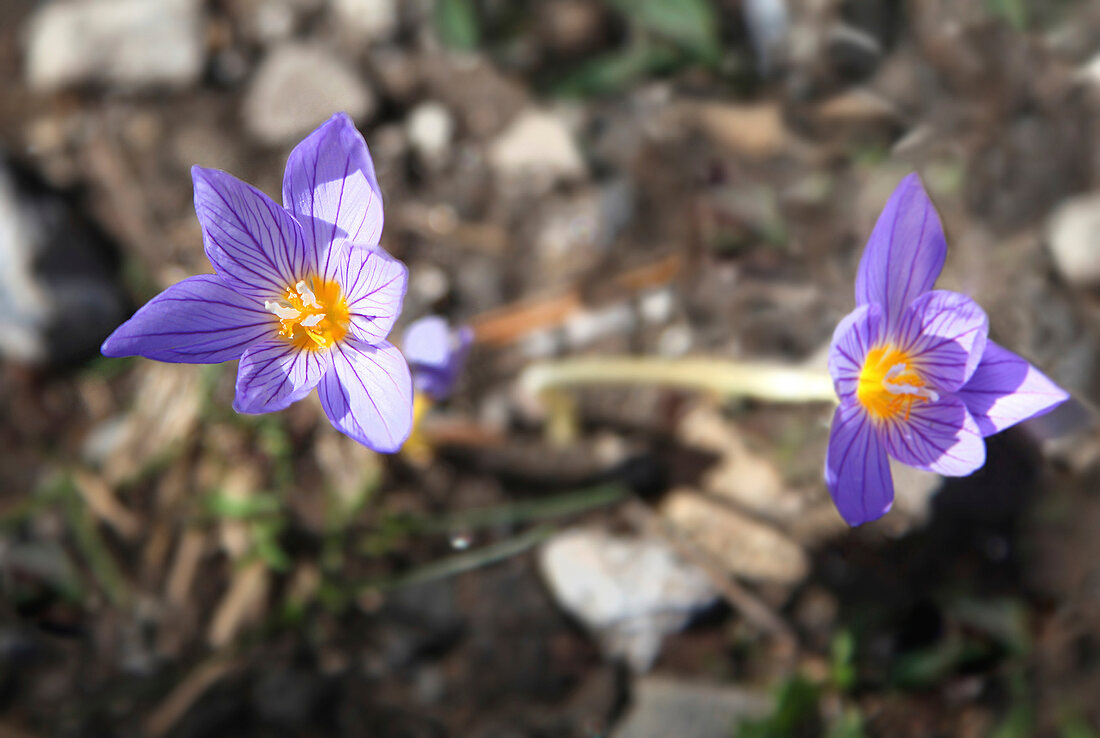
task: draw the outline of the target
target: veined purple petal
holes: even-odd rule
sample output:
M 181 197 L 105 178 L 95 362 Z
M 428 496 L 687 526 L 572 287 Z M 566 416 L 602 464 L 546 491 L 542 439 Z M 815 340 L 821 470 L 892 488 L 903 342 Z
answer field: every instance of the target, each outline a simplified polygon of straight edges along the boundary
M 914 365 L 928 384 L 940 392 L 953 392 L 968 381 L 976 369 L 986 345 L 989 325 L 986 313 L 975 301 L 959 293 L 937 290 L 920 295 L 905 311 L 896 329 L 896 342 L 914 359 Z
M 892 329 L 912 301 L 931 288 L 942 269 L 946 255 L 946 244 L 940 220 L 916 173 L 904 178 L 889 198 L 871 234 L 860 263 L 855 290 L 857 304 L 876 303 L 885 306 L 887 327 Z
M 308 266 L 305 241 L 301 228 L 292 216 L 262 192 L 224 172 L 195 166 L 192 170 L 195 207 L 202 229 L 206 253 L 219 276 L 244 293 L 259 297 L 278 296 L 308 274 Z
M 234 408 L 237 412 L 254 414 L 281 410 L 306 396 L 319 382 L 333 364 L 332 350 L 305 350 L 297 348 L 289 341 L 279 336 L 265 341 L 247 350 L 241 358 L 237 378 Z
M 871 303 L 859 306 L 839 323 L 834 332 L 829 354 L 828 366 L 837 393 L 842 402 L 852 397 L 856 391 L 866 354 L 884 340 L 885 330 L 884 312 L 879 305 Z
M 453 331 L 446 321 L 438 316 L 430 315 L 413 322 L 407 329 L 402 338 L 402 350 L 410 365 L 416 390 L 427 394 L 437 400 L 443 400 L 449 395 L 460 374 L 473 339 L 473 332 L 467 325 Z
M 874 425 L 860 405 L 843 403 L 835 411 L 828 445 L 825 473 L 826 483 L 839 512 L 848 524 L 854 526 L 879 518 L 889 511 L 894 499 L 894 489 L 887 454 Z
M 984 441 L 976 423 L 961 399 L 953 395 L 947 395 L 936 402 L 914 403 L 909 410 L 907 419 L 898 418 L 881 425 L 887 451 L 899 461 L 913 467 L 949 476 L 966 476 L 984 465 L 986 451 Z
M 346 240 L 372 247 L 379 243 L 383 224 L 382 200 L 371 158 L 363 138 L 345 113 L 337 113 L 295 147 L 288 160 L 283 180 L 283 199 L 285 207 L 295 215 L 305 230 L 320 274 L 327 279 L 334 276 L 331 249 L 335 241 Z
M 240 358 L 246 348 L 270 336 L 278 327 L 278 321 L 255 300 L 240 294 L 215 275 L 202 275 L 186 279 L 168 288 L 148 302 L 130 319 L 117 328 L 103 343 L 101 350 L 104 355 L 113 357 L 136 355 L 162 361 L 184 363 L 217 363 Z
M 333 249 L 338 274 L 337 278 L 343 287 L 351 318 L 351 332 L 361 339 L 373 344 L 379 343 L 387 337 L 400 314 L 407 287 L 408 271 L 404 264 L 390 256 L 383 249 L 343 242 Z
M 988 436 L 1006 429 L 1024 420 L 1044 414 L 1068 399 L 1069 395 L 1027 361 L 992 341 L 988 341 L 978 367 L 968 382 L 956 394 L 967 406 L 983 436 Z
M 321 403 L 330 420 L 336 428 L 369 448 L 381 452 L 392 452 L 398 450 L 410 434 L 412 425 L 412 384 L 408 365 L 396 347 L 386 341 L 374 346 L 348 335 L 345 340 L 336 344 L 333 349 L 333 367 L 318 387 Z

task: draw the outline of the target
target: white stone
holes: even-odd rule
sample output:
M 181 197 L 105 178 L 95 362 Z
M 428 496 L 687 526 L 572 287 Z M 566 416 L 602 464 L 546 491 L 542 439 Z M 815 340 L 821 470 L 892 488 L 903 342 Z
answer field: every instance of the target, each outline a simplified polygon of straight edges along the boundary
M 552 181 L 580 179 L 586 174 L 586 166 L 571 132 L 563 120 L 552 113 L 541 110 L 531 109 L 520 114 L 490 145 L 488 154 L 490 163 L 499 176 L 516 181 L 531 176 L 548 179 Z
M 244 100 L 244 119 L 248 130 L 263 142 L 271 144 L 292 142 L 309 132 L 336 112 L 343 111 L 356 120 L 370 115 L 374 106 L 373 93 L 364 81 L 340 59 L 321 46 L 286 44 L 277 47 L 264 59 L 256 73 Z
M 1048 224 L 1048 240 L 1057 270 L 1065 281 L 1075 286 L 1088 287 L 1100 285 L 1100 192 L 1093 192 L 1075 197 L 1065 201 L 1055 210 Z
M 538 557 L 541 572 L 557 602 L 594 632 L 609 655 L 623 658 L 637 671 L 646 671 L 655 660 L 665 635 L 683 629 L 693 614 L 715 602 L 717 594 L 706 575 L 696 567 L 683 562 L 661 541 L 654 539 L 616 537 L 597 529 L 579 528 L 560 532 L 541 547 Z
M 37 256 L 30 245 L 40 241 L 43 236 L 34 223 L 22 215 L 13 182 L 0 168 L 0 299 L 6 308 L 0 315 L 0 355 L 24 362 L 37 363 L 44 359 L 47 352 L 44 335 L 52 314 L 49 302 L 33 270 L 33 260 Z
M 137 88 L 162 85 L 174 87 L 184 86 L 198 79 L 204 64 L 204 46 L 200 6 L 197 0 L 89 0 L 77 1 L 46 3 L 31 17 L 27 29 L 26 76 L 31 89 L 47 91 L 75 84 L 94 83 L 107 84 L 122 88 Z
M 648 676 L 635 681 L 630 707 L 611 733 L 612 738 L 720 738 L 736 735 L 734 730 L 740 720 L 763 717 L 770 710 L 771 700 L 765 695 L 742 688 L 709 683 L 698 683 L 664 677 Z
M 431 162 L 441 161 L 449 151 L 454 131 L 454 118 L 445 106 L 435 101 L 426 101 L 416 106 L 408 116 L 407 124 L 407 133 L 410 144 L 419 155 Z
M 399 25 L 399 14 L 397 0 L 334 0 L 333 8 L 342 29 L 363 40 L 384 40 L 394 37 Z

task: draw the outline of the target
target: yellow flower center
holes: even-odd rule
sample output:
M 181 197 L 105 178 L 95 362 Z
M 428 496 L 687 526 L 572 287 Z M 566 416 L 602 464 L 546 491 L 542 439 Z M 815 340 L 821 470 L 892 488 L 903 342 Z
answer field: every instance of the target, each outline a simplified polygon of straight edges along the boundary
M 339 284 L 315 276 L 287 288 L 282 300 L 275 302 L 265 300 L 265 309 L 277 316 L 281 324 L 279 335 L 291 341 L 299 349 L 316 350 L 330 347 L 346 335 L 350 318 L 348 307 Z
M 926 386 L 925 380 L 914 366 L 912 359 L 906 352 L 887 344 L 869 351 L 860 374 L 856 394 L 859 401 L 873 418 L 881 421 L 893 419 L 904 412 L 904 419 L 908 420 L 912 406 L 919 402 L 933 402 L 938 400 L 938 394 Z

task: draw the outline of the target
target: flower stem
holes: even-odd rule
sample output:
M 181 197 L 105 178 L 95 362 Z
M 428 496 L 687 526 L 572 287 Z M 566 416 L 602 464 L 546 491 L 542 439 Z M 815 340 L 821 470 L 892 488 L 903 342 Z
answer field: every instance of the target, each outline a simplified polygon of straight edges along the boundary
M 825 371 L 797 368 L 781 364 L 745 363 L 712 358 L 593 357 L 589 358 L 574 358 L 536 364 L 527 368 L 520 376 L 520 387 L 534 395 L 570 386 L 648 384 L 707 392 L 727 397 L 748 397 L 773 402 L 835 402 L 836 397 L 831 377 Z

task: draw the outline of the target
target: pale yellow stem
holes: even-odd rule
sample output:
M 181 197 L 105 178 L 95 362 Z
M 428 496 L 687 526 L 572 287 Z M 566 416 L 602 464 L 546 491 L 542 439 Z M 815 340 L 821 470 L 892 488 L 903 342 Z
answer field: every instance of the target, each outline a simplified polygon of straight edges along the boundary
M 537 396 L 546 391 L 572 386 L 649 384 L 705 392 L 727 397 L 748 397 L 773 402 L 836 402 L 836 397 L 831 377 L 825 371 L 795 368 L 781 364 L 745 363 L 713 358 L 591 357 L 539 363 L 528 367 L 520 376 L 520 385 L 525 391 Z

